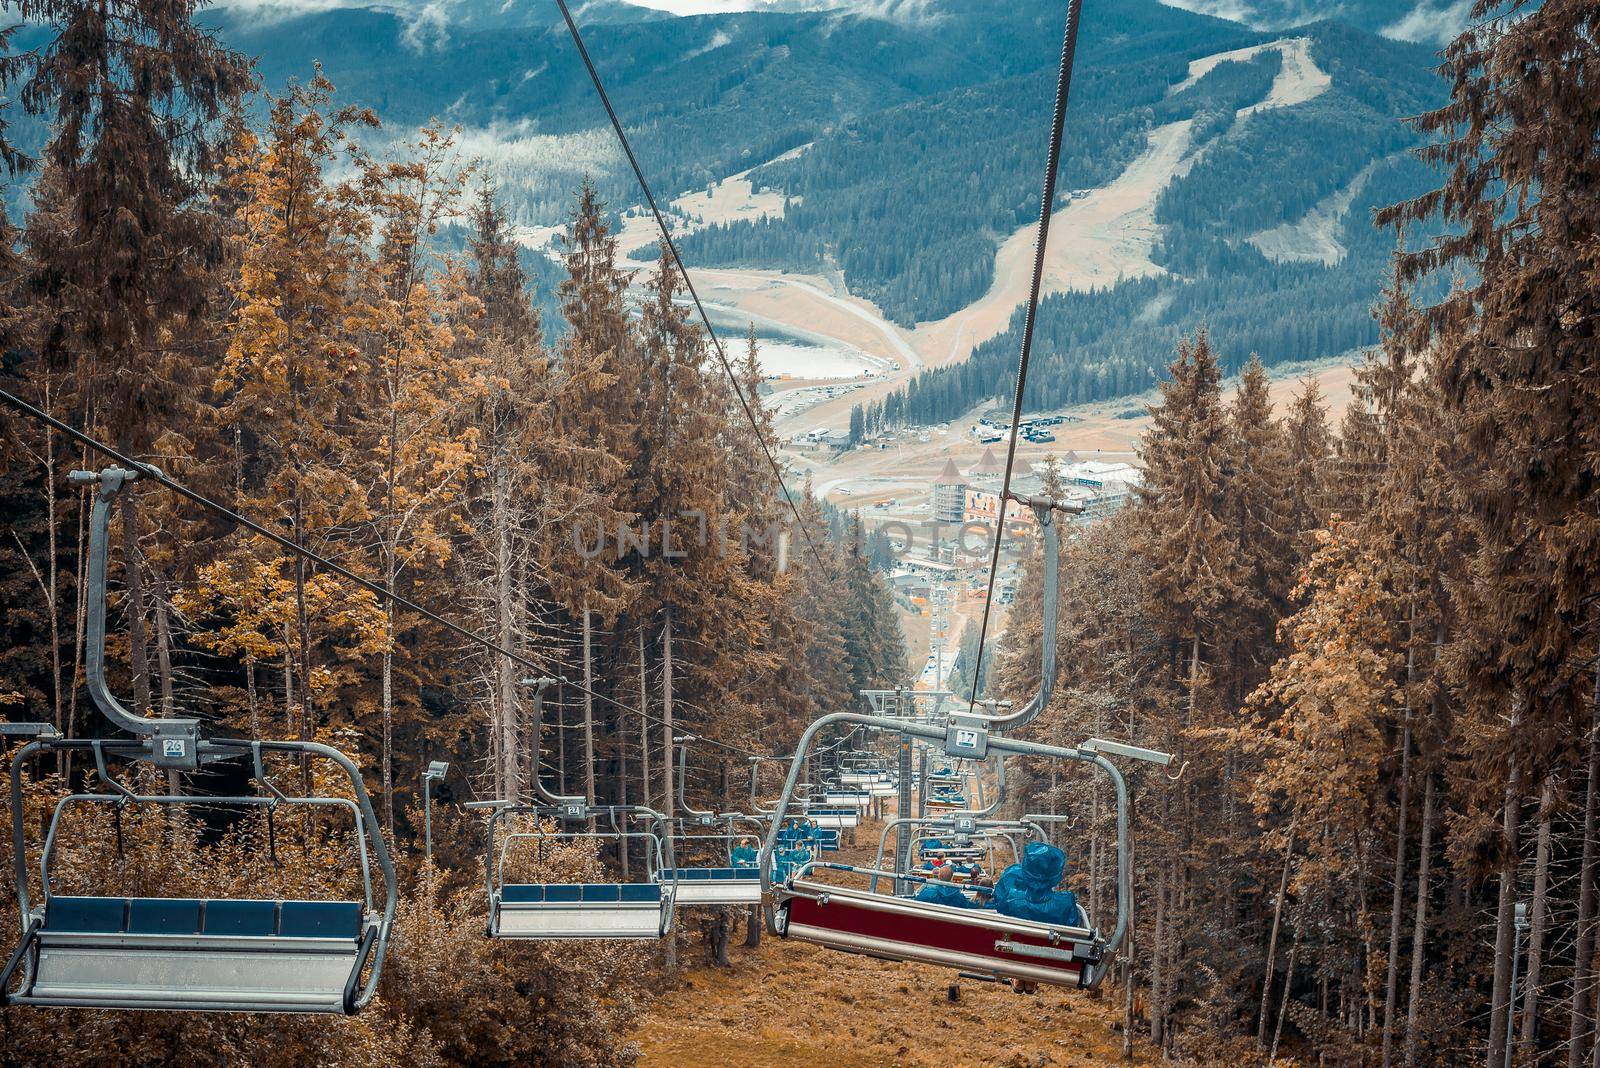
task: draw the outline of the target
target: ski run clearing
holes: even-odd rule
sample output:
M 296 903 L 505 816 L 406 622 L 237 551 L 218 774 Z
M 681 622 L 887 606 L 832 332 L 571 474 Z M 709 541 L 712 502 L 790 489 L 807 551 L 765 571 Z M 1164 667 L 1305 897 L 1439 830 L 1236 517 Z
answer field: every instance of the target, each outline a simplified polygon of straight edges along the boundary
M 694 278 L 716 302 L 829 336 L 901 367 L 844 399 L 818 406 L 802 417 L 811 425 L 843 426 L 853 405 L 883 396 L 924 366 L 941 366 L 965 360 L 977 345 L 1003 332 L 1026 297 L 1037 227 L 1029 224 L 1012 233 L 997 250 L 993 281 L 983 297 L 949 316 L 907 330 L 886 320 L 873 304 L 847 294 L 841 277 L 800 276 L 777 271 L 695 269 Z M 1115 180 L 1066 203 L 1054 213 L 1043 288 L 1045 294 L 1106 288 L 1122 280 L 1165 273 L 1152 259 L 1162 231 L 1154 216 L 1161 192 L 1190 169 L 1207 146 L 1193 144 L 1187 119 L 1151 130 L 1146 150 Z M 1284 63 L 1264 100 L 1239 110 L 1241 122 L 1259 111 L 1297 105 L 1314 99 L 1329 88 L 1332 78 L 1313 61 L 1307 38 L 1286 39 L 1197 59 L 1172 92 L 1181 91 L 1224 62 L 1245 61 L 1262 52 L 1277 50 Z M 746 170 L 703 192 L 673 201 L 673 213 L 689 227 L 708 222 L 782 214 L 781 194 L 753 191 Z M 1270 248 L 1282 249 L 1284 258 L 1326 258 L 1343 254 L 1331 236 L 1358 187 L 1319 205 L 1294 234 L 1260 235 Z M 624 220 L 623 248 L 640 248 L 655 239 L 653 220 L 633 215 Z
M 1156 1064 L 1144 1039 L 1137 1040 L 1132 1061 L 1122 1060 L 1123 991 L 1108 979 L 1098 993 L 1043 986 L 1036 995 L 1019 995 L 1007 986 L 958 980 L 954 972 L 934 966 L 888 962 L 777 938 L 764 931 L 759 949 L 743 949 L 744 925 L 738 922 L 731 931 L 729 969 L 699 965 L 701 946 L 687 942 L 682 952 L 697 963 L 684 971 L 682 983 L 653 1002 L 632 1038 L 641 1048 L 640 1068 L 714 1064 L 730 1068 L 878 1068 L 889 1065 L 928 1068 L 974 1065 L 1078 1068 L 1115 1063 Z M 881 825 L 865 823 L 856 832 L 857 847 L 845 849 L 840 857 L 854 863 L 870 862 Z M 948 987 L 959 981 L 959 1001 L 948 1001 Z

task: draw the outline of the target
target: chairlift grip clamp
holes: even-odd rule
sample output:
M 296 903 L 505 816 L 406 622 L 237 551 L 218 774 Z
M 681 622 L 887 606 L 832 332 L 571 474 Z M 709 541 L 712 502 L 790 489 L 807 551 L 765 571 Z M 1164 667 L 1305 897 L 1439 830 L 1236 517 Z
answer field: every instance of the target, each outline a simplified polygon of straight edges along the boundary
M 947 721 L 944 749 L 946 755 L 954 758 L 977 759 L 986 758 L 988 750 L 988 718 L 957 713 L 950 716 Z

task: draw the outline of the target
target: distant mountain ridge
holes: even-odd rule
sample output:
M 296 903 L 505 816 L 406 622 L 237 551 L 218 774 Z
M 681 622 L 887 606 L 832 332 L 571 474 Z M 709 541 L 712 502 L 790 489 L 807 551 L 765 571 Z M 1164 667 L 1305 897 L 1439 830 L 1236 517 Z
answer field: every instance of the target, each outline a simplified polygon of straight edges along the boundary
M 783 217 L 700 230 L 682 243 L 691 265 L 776 267 L 832 275 L 904 327 L 939 318 L 979 298 L 990 287 L 998 247 L 1034 219 L 1064 3 L 912 0 L 679 17 L 622 0 L 575 4 L 590 48 L 659 197 L 666 200 L 752 168 L 751 181 L 788 199 Z M 1420 190 L 1428 178 L 1407 154 L 1416 141 L 1399 120 L 1442 100 L 1434 48 L 1379 36 L 1392 22 L 1440 5 L 1343 0 L 1337 17 L 1288 30 L 1329 83 L 1318 97 L 1238 119 L 1267 98 L 1283 60 L 1271 49 L 1188 78 L 1191 62 L 1285 39 L 1285 31 L 1260 29 L 1308 10 L 1293 0 L 1181 0 L 1183 5 L 1255 19 L 1256 27 L 1152 0 L 1122 0 L 1085 11 L 1063 160 L 1063 191 L 1104 188 L 1150 150 L 1154 133 L 1184 126 L 1183 165 L 1155 195 L 1153 273 L 1046 301 L 1039 323 L 1046 371 L 1035 383 L 1036 404 L 1055 404 L 1144 389 L 1178 335 L 1209 322 L 1230 365 L 1257 350 L 1267 362 L 1318 357 L 1371 342 L 1376 333 L 1368 314 L 1393 239 L 1370 229 L 1370 209 Z M 564 220 L 577 182 L 587 174 L 616 209 L 637 204 L 638 192 L 553 4 L 472 0 L 351 5 L 341 0 L 237 0 L 201 13 L 229 45 L 253 56 L 268 91 L 309 76 L 318 60 L 345 102 L 373 107 L 396 138 L 434 118 L 459 125 L 463 155 L 482 157 L 499 179 L 519 221 L 529 227 Z M 1010 335 L 982 344 L 971 362 L 927 374 L 897 402 L 904 417 L 932 421 L 1004 391 Z
M 1247 24 L 1262 30 L 1281 30 L 1319 21 L 1334 20 L 1399 40 L 1429 44 L 1443 44 L 1458 34 L 1467 25 L 1473 0 L 1264 0 L 1162 0 L 1172 6 Z

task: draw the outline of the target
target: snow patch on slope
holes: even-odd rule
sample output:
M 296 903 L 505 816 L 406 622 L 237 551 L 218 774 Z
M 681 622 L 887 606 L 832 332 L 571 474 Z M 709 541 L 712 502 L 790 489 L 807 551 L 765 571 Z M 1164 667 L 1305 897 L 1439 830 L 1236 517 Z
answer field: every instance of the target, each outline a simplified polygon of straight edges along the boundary
M 1345 257 L 1347 250 L 1339 240 L 1343 219 L 1378 165 L 1378 160 L 1365 166 L 1347 186 L 1332 193 L 1316 204 L 1303 218 L 1293 223 L 1286 223 L 1250 236 L 1247 241 L 1268 258 L 1277 262 L 1317 262 L 1329 267 L 1335 265 Z
M 1310 39 L 1301 37 L 1276 41 L 1200 58 L 1190 63 L 1184 80 L 1171 87 L 1168 95 L 1175 95 L 1191 88 L 1219 65 L 1229 62 L 1247 62 L 1264 51 L 1279 51 L 1284 61 L 1266 96 L 1261 102 L 1239 110 L 1240 118 L 1255 112 L 1291 106 L 1312 100 L 1324 93 L 1332 84 L 1332 77 L 1317 65 L 1310 54 Z
M 764 11 L 769 12 L 831 11 L 864 15 L 890 20 L 911 21 L 937 16 L 937 0 L 622 0 L 632 5 L 681 16 Z

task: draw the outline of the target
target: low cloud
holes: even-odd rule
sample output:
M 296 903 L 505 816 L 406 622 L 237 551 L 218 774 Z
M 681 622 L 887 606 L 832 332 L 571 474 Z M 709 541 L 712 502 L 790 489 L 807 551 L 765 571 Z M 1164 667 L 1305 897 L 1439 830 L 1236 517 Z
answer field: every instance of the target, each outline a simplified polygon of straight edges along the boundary
M 1258 16 L 1252 5 L 1244 0 L 1161 0 L 1165 5 L 1201 14 L 1247 24 L 1255 24 L 1258 20 Z
M 811 11 L 836 11 L 902 21 L 924 18 L 936 13 L 936 3 L 932 0 L 623 0 L 632 5 L 681 16 L 761 11 L 784 12 Z
M 1457 0 L 1442 7 L 1436 7 L 1427 3 L 1420 4 L 1402 19 L 1383 29 L 1383 35 L 1395 39 L 1419 43 L 1446 44 L 1460 34 L 1469 22 L 1473 0 Z
M 268 22 L 310 14 L 342 9 L 374 8 L 399 12 L 398 8 L 374 4 L 365 0 L 214 0 L 211 7 L 251 21 Z

